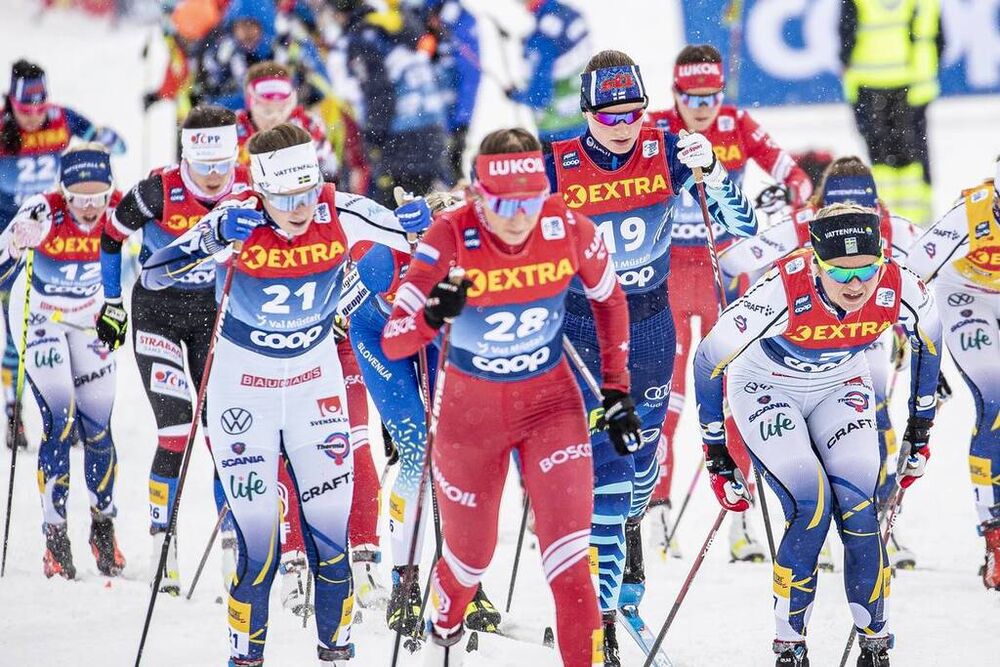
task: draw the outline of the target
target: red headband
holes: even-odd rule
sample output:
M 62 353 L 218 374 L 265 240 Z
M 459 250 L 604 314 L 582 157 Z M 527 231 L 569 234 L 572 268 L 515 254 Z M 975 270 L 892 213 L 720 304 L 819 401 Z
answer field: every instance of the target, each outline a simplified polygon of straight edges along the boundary
M 494 196 L 513 195 L 537 195 L 549 189 L 549 183 L 541 151 L 531 151 L 529 152 L 480 155 L 475 159 L 475 177 L 486 192 Z
M 710 62 L 679 64 L 674 67 L 674 84 L 678 91 L 685 91 L 702 88 L 711 89 L 722 89 L 724 85 L 724 76 L 721 63 Z

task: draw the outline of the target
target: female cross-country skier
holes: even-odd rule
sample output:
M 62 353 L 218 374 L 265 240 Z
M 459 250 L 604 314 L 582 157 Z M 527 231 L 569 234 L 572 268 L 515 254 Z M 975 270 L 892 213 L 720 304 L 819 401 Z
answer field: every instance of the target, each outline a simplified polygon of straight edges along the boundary
M 750 506 L 744 479 L 727 450 L 723 414 L 723 384 L 736 425 L 756 464 L 782 502 L 787 528 L 773 563 L 777 665 L 808 665 L 805 633 L 818 580 L 817 560 L 833 517 L 844 544 L 846 593 L 861 647 L 858 667 L 884 667 L 889 664 L 888 649 L 892 643 L 886 606 L 891 568 L 880 536 L 876 491 L 881 463 L 875 416 L 875 391 L 863 350 L 897 322 L 903 326 L 912 344 L 909 416 L 899 456 L 898 483 L 905 489 L 923 474 L 929 456 L 928 435 L 935 413 L 941 330 L 933 298 L 917 277 L 884 255 L 878 215 L 872 209 L 836 203 L 819 211 L 809 225 L 812 247 L 788 255 L 721 314 L 717 324 L 699 346 L 695 360 L 695 387 L 707 466 L 713 490 L 724 509 L 743 512 Z

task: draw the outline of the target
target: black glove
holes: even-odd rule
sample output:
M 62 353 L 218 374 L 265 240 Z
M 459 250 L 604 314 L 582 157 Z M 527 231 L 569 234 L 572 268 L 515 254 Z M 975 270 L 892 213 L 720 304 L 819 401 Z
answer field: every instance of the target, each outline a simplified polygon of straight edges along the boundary
M 952 390 L 947 380 L 941 371 L 939 371 L 938 384 L 937 382 L 936 394 L 938 401 L 938 405 L 939 405 L 949 400 L 953 394 Z
M 383 422 L 382 424 L 382 434 L 385 456 L 387 465 L 393 465 L 399 461 L 399 452 L 391 435 Z
M 468 289 L 473 285 L 469 279 L 463 279 L 458 285 L 446 280 L 440 281 L 431 291 L 426 301 L 424 309 L 424 317 L 427 324 L 433 328 L 438 329 L 446 322 L 458 316 L 466 303 Z
M 780 184 L 775 184 L 767 187 L 759 193 L 755 201 L 756 207 L 765 213 L 774 213 L 779 211 L 789 203 L 790 198 L 788 188 Z
M 109 350 L 114 351 L 124 343 L 126 338 L 128 317 L 122 305 L 121 299 L 106 301 L 102 306 L 96 324 L 97 337 L 107 346 Z
M 615 389 L 601 388 L 603 398 L 602 403 L 604 410 L 604 414 L 598 422 L 598 427 L 608 429 L 609 437 L 617 452 L 623 456 L 637 452 L 643 445 L 641 434 L 642 423 L 635 412 L 635 404 L 630 395 Z
M 934 422 L 930 419 L 912 416 L 908 420 L 899 454 L 897 466 L 897 481 L 902 488 L 906 488 L 923 475 L 930 455 L 929 442 L 929 431 Z
M 144 94 L 142 99 L 143 105 L 143 109 L 147 110 L 161 99 L 158 92 L 149 92 Z

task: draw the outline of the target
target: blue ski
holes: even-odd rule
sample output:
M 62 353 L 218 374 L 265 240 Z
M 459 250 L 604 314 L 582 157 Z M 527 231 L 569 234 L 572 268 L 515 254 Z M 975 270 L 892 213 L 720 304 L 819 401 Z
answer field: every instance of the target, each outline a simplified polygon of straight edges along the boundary
M 655 638 L 639 614 L 636 605 L 627 605 L 620 608 L 617 616 L 620 626 L 624 628 L 637 644 L 644 654 L 648 656 L 650 648 L 655 643 Z M 661 647 L 654 658 L 652 663 L 658 667 L 672 667 L 671 661 Z

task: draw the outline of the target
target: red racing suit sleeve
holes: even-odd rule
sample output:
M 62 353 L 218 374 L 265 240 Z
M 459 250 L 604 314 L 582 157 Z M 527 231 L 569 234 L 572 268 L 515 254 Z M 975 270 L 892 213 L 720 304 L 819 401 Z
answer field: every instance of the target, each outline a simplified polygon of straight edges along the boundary
M 590 303 L 601 354 L 601 373 L 604 387 L 628 393 L 630 389 L 630 378 L 628 368 L 629 330 L 629 317 L 626 297 L 617 280 L 614 268 L 602 239 L 592 221 L 582 216 L 573 214 L 577 224 L 571 226 L 577 233 L 578 274 L 584 287 L 584 292 Z
M 776 180 L 788 187 L 793 206 L 800 206 L 812 195 L 813 185 L 807 174 L 796 164 L 791 155 L 775 144 L 767 132 L 745 111 L 739 110 L 737 118 L 737 123 L 741 137 L 747 150 L 747 158 L 752 159 Z
M 455 264 L 457 253 L 454 235 L 450 224 L 446 219 L 440 218 L 433 222 L 416 248 L 405 278 L 397 291 L 393 309 L 383 330 L 382 341 L 383 351 L 389 359 L 401 359 L 413 355 L 438 335 L 438 330 L 427 323 L 422 312 L 427 296 L 436 284 L 447 276 L 450 268 Z

